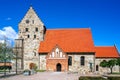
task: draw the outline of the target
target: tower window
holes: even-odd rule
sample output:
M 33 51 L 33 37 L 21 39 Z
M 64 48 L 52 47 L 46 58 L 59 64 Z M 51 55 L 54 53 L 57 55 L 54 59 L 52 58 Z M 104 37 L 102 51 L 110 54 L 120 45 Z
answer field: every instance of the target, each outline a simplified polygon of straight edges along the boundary
M 32 20 L 33 25 L 34 24 L 34 20 Z
M 34 56 L 36 56 L 36 52 L 34 52 Z
M 27 35 L 28 38 L 30 38 L 30 35 Z
M 29 22 L 29 20 L 26 20 L 27 25 Z
M 28 32 L 28 28 L 25 28 L 26 32 Z
M 68 58 L 68 65 L 71 66 L 72 64 L 72 57 L 70 55 Z
M 38 28 L 35 28 L 35 31 L 38 32 Z
M 81 56 L 80 61 L 82 66 L 86 65 L 85 64 L 85 57 L 83 56 Z
M 34 38 L 36 38 L 36 35 L 34 35 Z

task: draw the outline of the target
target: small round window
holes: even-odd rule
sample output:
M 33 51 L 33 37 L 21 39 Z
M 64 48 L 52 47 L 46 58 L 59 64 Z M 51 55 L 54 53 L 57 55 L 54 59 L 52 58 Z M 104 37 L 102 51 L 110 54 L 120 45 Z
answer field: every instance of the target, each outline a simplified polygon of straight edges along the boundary
M 26 20 L 26 23 L 29 23 L 29 20 Z

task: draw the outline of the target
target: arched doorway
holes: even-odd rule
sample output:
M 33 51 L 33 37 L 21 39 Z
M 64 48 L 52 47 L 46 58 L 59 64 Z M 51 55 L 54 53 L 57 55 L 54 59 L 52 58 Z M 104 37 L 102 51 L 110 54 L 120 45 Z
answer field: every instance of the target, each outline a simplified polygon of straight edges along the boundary
M 34 63 L 30 63 L 29 68 L 32 69 L 34 68 L 35 64 Z
M 56 71 L 61 71 L 62 66 L 61 65 L 59 62 L 56 66 Z

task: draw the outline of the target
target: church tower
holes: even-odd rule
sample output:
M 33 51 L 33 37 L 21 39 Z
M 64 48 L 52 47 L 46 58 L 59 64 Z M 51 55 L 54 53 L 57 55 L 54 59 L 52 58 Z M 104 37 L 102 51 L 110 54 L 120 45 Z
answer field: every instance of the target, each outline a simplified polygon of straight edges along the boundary
M 19 24 L 19 28 L 18 39 L 23 39 L 23 51 L 24 49 L 23 53 L 23 57 L 24 69 L 30 69 L 30 65 L 34 63 L 34 65 L 35 63 L 38 67 L 39 61 L 38 49 L 41 41 L 43 41 L 45 32 L 45 28 L 46 29 L 43 23 L 37 15 L 33 8 L 31 7 L 30 7 L 26 14 Z

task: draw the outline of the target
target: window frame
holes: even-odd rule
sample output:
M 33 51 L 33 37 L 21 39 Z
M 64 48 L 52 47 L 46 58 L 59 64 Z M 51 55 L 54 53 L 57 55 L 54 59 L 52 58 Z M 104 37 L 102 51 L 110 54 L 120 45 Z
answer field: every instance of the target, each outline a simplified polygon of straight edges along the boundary
M 96 65 L 96 71 L 99 71 L 99 67 L 100 66 Z
M 68 56 L 68 66 L 72 66 L 72 56 Z
M 25 31 L 28 32 L 30 30 L 27 28 L 25 28 Z
M 38 28 L 36 26 L 35 31 L 38 32 Z
M 30 35 L 28 33 L 27 38 L 30 38 Z
M 85 65 L 85 58 L 86 57 L 82 56 L 80 58 L 80 65 L 83 66 Z
M 34 39 L 36 39 L 36 35 L 34 35 Z

